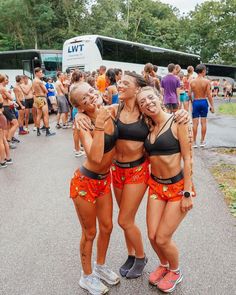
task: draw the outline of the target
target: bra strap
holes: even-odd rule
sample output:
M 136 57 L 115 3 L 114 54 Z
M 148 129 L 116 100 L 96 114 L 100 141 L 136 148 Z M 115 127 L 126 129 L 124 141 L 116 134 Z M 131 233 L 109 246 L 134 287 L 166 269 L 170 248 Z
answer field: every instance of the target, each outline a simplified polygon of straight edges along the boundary
M 157 139 L 158 136 L 165 127 L 170 120 L 173 119 L 174 119 L 174 115 L 172 115 L 165 123 L 159 131 L 156 136 Z M 172 121 L 170 127 L 171 127 L 173 120 Z
M 124 102 L 120 102 L 118 108 L 117 113 L 115 118 L 115 122 L 118 122 L 116 121 L 120 118 L 120 114 L 124 107 Z

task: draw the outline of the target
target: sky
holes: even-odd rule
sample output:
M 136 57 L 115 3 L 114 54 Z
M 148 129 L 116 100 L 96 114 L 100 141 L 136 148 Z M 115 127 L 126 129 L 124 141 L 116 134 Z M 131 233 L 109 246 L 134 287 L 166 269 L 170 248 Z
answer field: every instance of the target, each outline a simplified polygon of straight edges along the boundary
M 207 0 L 161 0 L 161 2 L 172 5 L 176 7 L 180 10 L 181 14 L 189 12 L 190 10 L 194 10 L 194 9 L 197 4 L 200 4 L 206 1 Z

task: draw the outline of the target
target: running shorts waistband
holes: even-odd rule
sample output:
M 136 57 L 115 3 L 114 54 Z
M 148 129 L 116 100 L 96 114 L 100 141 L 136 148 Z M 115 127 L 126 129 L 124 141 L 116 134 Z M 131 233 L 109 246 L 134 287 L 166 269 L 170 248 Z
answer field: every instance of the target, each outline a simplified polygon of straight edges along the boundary
M 93 179 L 101 180 L 107 178 L 110 172 L 109 172 L 105 174 L 99 174 L 89 170 L 83 166 L 82 165 L 79 169 L 80 172 L 87 177 Z
M 184 178 L 183 172 L 181 171 L 180 173 L 173 177 L 166 179 L 161 179 L 152 174 L 151 173 L 151 178 L 158 183 L 163 184 L 173 184 L 178 182 Z
M 117 166 L 121 168 L 131 168 L 136 167 L 144 163 L 145 161 L 146 160 L 144 156 L 143 157 L 137 160 L 130 162 L 120 162 L 115 160 L 114 163 Z

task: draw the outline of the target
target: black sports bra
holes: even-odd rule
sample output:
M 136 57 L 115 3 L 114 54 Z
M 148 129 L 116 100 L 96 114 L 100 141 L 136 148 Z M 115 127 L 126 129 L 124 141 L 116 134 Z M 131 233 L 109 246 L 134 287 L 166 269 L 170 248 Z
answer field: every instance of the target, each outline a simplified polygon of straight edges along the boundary
M 144 145 L 146 150 L 149 155 L 149 156 L 158 155 L 170 155 L 178 153 L 180 153 L 180 146 L 179 142 L 174 136 L 172 132 L 171 127 L 173 123 L 173 116 L 171 116 L 165 123 L 158 133 L 156 138 L 153 144 L 151 144 L 150 139 L 150 134 L 149 136 L 145 141 Z M 159 136 L 158 136 L 160 133 L 165 127 L 171 119 L 172 119 L 171 123 L 168 129 Z
M 144 142 L 147 137 L 149 133 L 149 131 L 148 127 L 143 119 L 141 117 L 138 121 L 131 123 L 124 123 L 119 119 L 120 115 L 121 112 L 124 106 L 124 104 L 120 104 L 118 110 L 116 118 L 116 122 L 118 130 L 118 139 L 128 140 L 133 141 Z
M 113 149 L 115 145 L 116 141 L 118 138 L 118 129 L 113 119 L 112 122 L 113 120 L 114 130 L 113 134 L 109 135 L 111 134 L 106 134 L 105 132 L 104 136 L 104 153 L 107 153 Z

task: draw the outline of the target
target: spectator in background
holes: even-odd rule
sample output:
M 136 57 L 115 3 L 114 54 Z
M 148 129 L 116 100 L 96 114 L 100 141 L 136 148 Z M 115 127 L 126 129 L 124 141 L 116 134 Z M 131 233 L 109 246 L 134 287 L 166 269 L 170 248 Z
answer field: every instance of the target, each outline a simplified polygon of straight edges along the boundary
M 175 67 L 174 71 L 174 75 L 176 75 L 178 77 L 181 70 L 181 68 L 179 64 L 176 64 Z
M 106 73 L 106 83 L 109 85 L 106 90 L 107 90 L 107 94 L 105 100 L 107 104 L 112 105 L 110 104 L 115 104 L 119 103 L 119 98 L 116 81 L 116 77 L 115 72 L 113 69 L 109 69 Z
M 48 104 L 50 104 L 52 108 L 52 109 L 55 113 L 57 110 L 57 105 L 56 94 L 56 90 L 53 83 L 53 80 L 50 76 L 47 80 L 47 83 L 45 85 L 46 89 L 48 90 L 47 97 Z
M 8 80 L 6 76 L 1 74 L 0 75 L 0 94 L 2 95 L 3 101 L 3 113 L 7 120 L 9 124 L 7 135 L 7 141 L 11 149 L 15 149 L 17 147 L 16 146 L 13 141 L 14 135 L 18 127 L 18 122 L 15 115 L 14 111 L 14 107 L 13 98 L 10 92 L 6 89 L 6 85 L 8 84 Z
M 168 65 L 168 74 L 162 79 L 161 84 L 163 94 L 164 98 L 164 104 L 166 108 L 169 113 L 172 113 L 177 111 L 179 106 L 179 97 L 180 83 L 179 79 L 175 76 L 175 64 L 172 63 Z
M 10 157 L 10 153 L 9 146 L 7 142 L 6 135 L 7 137 L 7 120 L 5 116 L 3 114 L 3 99 L 1 93 L 0 96 L 0 170 L 1 168 L 5 168 L 9 165 L 14 163 Z
M 180 108 L 182 108 L 186 110 L 187 112 L 188 110 L 188 96 L 185 91 L 184 86 L 184 81 L 183 83 L 184 76 L 184 72 L 182 71 L 181 70 L 178 76 L 180 80 Z
M 18 105 L 17 109 L 18 111 L 18 117 L 19 131 L 19 135 L 24 135 L 29 133 L 28 131 L 24 130 L 25 109 L 25 101 L 24 94 L 22 90 L 21 85 L 23 81 L 22 76 L 18 75 L 14 78 L 16 79 L 16 83 L 13 89 L 15 95 L 16 101 Z
M 99 76 L 98 76 L 96 84 L 97 88 L 98 89 L 100 93 L 104 93 L 106 89 L 107 86 L 106 81 L 105 75 L 106 71 L 106 67 L 104 66 L 100 66 L 99 72 Z
M 63 82 L 64 82 L 64 75 L 62 72 L 58 72 L 57 75 L 57 80 L 55 84 L 56 89 L 57 93 L 58 113 L 57 119 L 57 123 L 56 128 L 58 129 L 62 127 L 63 129 L 69 128 L 68 127 L 68 120 L 69 108 L 69 104 L 65 95 L 66 94 L 68 93 L 68 88 L 67 84 L 66 87 Z M 62 126 L 60 124 L 60 118 L 62 121 Z
M 118 68 L 115 68 L 114 71 L 115 71 L 116 83 L 121 80 L 122 74 L 122 70 Z
M 23 82 L 20 86 L 24 94 L 25 100 L 25 126 L 26 126 L 25 130 L 29 132 L 28 123 L 29 125 L 29 120 L 30 110 L 32 110 L 33 121 L 34 123 L 34 127 L 33 131 L 37 131 L 36 122 L 36 118 L 37 114 L 36 113 L 36 109 L 34 106 L 34 102 L 32 85 L 31 80 L 30 82 L 28 76 L 24 75 L 23 78 Z

